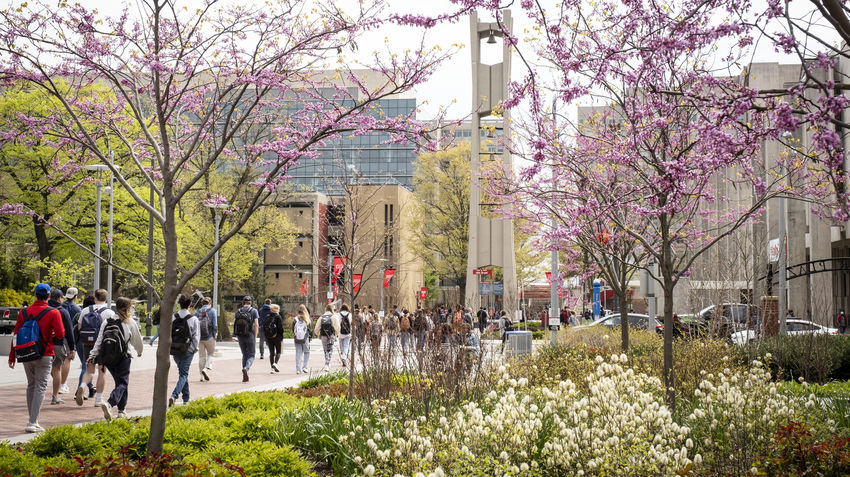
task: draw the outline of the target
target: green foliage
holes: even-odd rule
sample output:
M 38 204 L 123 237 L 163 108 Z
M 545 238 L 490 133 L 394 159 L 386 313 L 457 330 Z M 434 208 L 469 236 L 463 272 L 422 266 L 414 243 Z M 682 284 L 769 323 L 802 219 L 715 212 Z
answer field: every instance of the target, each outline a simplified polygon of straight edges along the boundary
M 835 335 L 806 335 L 802 336 L 778 336 L 752 342 L 739 348 L 741 358 L 747 362 L 756 359 L 767 361 L 778 378 L 790 380 L 801 378 L 810 383 L 824 383 L 834 379 L 850 379 L 850 336 Z M 769 354 L 771 359 L 765 359 Z
M 773 443 L 771 451 L 756 468 L 759 469 L 757 475 L 774 476 L 833 476 L 850 475 L 850 439 L 833 435 L 828 439 L 820 441 L 815 438 L 809 428 L 805 424 L 794 422 L 781 427 Z
M 315 388 L 315 387 L 337 383 L 348 384 L 348 371 L 343 369 L 332 373 L 321 374 L 303 381 L 299 385 L 300 388 L 305 389 Z
M 219 459 L 226 463 L 242 468 L 247 475 L 266 476 L 299 476 L 313 475 L 311 465 L 302 458 L 299 452 L 287 445 L 280 446 L 270 442 L 257 440 L 247 441 L 211 442 L 209 447 L 204 453 L 196 454 L 190 458 L 189 462 L 201 463 Z
M 28 302 L 32 300 L 29 294 L 11 289 L 5 288 L 0 289 L 0 306 L 15 307 L 21 307 L 25 301 Z

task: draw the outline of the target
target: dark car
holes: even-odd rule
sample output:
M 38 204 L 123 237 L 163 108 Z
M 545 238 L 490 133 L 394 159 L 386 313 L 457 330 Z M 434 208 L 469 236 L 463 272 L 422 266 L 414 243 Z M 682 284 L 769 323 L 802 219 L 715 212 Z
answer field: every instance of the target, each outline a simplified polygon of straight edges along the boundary
M 22 307 L 0 307 L 0 334 L 11 334 L 14 330 L 14 329 L 18 315 Z

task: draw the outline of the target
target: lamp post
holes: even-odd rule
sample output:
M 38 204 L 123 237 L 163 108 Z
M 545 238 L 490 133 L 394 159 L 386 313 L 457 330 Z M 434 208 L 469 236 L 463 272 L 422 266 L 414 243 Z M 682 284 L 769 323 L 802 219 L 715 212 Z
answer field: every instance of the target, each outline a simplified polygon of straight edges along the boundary
M 550 326 L 550 339 L 553 346 L 557 346 L 557 336 L 555 328 L 552 324 L 553 321 L 560 318 L 559 310 L 559 306 L 558 288 L 560 284 L 560 279 L 558 259 L 558 251 L 557 242 L 554 242 L 551 254 L 551 269 L 550 292 L 549 324 Z M 556 121 L 556 112 L 557 98 L 553 98 L 552 107 L 552 113 L 553 131 L 555 131 Z M 553 213 L 551 220 L 553 235 L 556 228 L 556 218 Z
M 786 249 L 786 225 L 785 180 L 785 167 L 781 157 L 779 163 L 780 185 L 783 190 L 779 196 L 778 213 L 778 229 L 780 244 L 780 252 L 778 262 L 779 273 L 778 294 L 778 309 L 779 335 L 787 335 L 787 324 L 786 320 L 787 310 L 787 297 L 786 293 L 787 285 L 787 273 L 786 269 L 787 265 Z M 792 135 L 788 130 L 781 135 L 786 140 Z
M 384 314 L 384 288 L 385 272 L 386 268 L 385 263 L 389 259 L 383 258 L 378 259 L 381 263 L 380 286 L 380 305 L 379 316 L 383 318 Z
M 148 249 L 147 262 L 148 270 L 147 277 L 149 285 L 148 291 L 147 312 L 148 317 L 147 317 L 145 329 L 146 336 L 151 337 L 153 312 L 153 239 L 154 229 L 153 214 L 149 211 L 148 244 Z M 154 204 L 154 186 L 149 184 L 150 190 L 150 199 L 149 203 L 153 208 Z
M 214 258 L 213 289 L 212 291 L 213 295 L 212 299 L 213 303 L 213 306 L 217 313 L 220 313 L 218 302 L 218 281 L 219 259 L 219 250 L 215 251 Z M 215 204 L 203 204 L 207 207 L 214 209 L 215 213 L 215 247 L 219 244 L 220 227 L 221 219 L 221 209 L 226 209 L 229 205 L 226 203 L 217 203 Z
M 101 284 L 100 277 L 101 231 L 101 207 L 102 185 L 102 171 L 110 169 L 108 165 L 102 164 L 85 165 L 83 169 L 96 172 L 96 215 L 94 253 L 95 255 L 94 263 L 93 290 L 99 289 Z

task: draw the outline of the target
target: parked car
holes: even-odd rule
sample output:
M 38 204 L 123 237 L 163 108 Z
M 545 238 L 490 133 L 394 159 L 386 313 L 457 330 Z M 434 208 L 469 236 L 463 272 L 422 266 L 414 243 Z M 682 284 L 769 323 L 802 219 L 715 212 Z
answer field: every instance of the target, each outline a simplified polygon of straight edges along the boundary
M 0 334 L 11 334 L 14 330 L 17 318 L 18 315 L 21 309 L 20 307 L 0 307 Z
M 717 321 L 716 305 L 710 305 L 699 312 L 698 317 L 704 323 L 706 328 L 714 330 L 716 332 L 718 328 L 726 328 L 729 333 L 742 330 L 746 328 L 748 324 L 752 325 L 760 321 L 760 315 L 761 311 L 759 307 L 753 305 L 742 303 L 722 303 L 722 311 Z M 726 332 L 721 332 L 721 335 L 726 335 Z
M 628 316 L 628 320 L 630 328 L 647 329 L 647 323 L 651 320 L 656 331 L 660 331 L 663 330 L 663 324 L 645 314 L 630 313 Z M 602 318 L 587 325 L 577 326 L 576 329 L 580 329 L 595 326 L 603 326 L 610 328 L 619 327 L 621 324 L 621 316 L 619 313 L 615 313 Z
M 786 322 L 788 335 L 793 336 L 809 335 L 830 334 L 834 335 L 838 334 L 838 329 L 825 326 L 805 320 L 793 319 L 788 319 Z M 749 329 L 731 333 L 730 338 L 734 344 L 743 344 L 757 338 L 759 334 L 758 330 Z

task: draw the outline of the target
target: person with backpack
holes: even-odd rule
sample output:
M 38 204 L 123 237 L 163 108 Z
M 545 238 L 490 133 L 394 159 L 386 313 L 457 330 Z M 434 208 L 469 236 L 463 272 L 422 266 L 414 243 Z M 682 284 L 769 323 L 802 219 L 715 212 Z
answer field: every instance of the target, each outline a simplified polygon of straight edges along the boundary
M 211 299 L 205 296 L 202 300 L 202 307 L 195 313 L 199 326 L 199 366 L 201 377 L 201 381 L 210 381 L 209 376 L 212 370 L 212 358 L 215 351 L 217 331 L 218 331 L 217 320 L 217 312 L 211 305 Z
M 325 311 L 316 322 L 314 334 L 320 337 L 322 344 L 325 359 L 324 372 L 328 372 L 332 355 L 335 339 L 339 334 L 340 328 L 339 315 L 335 313 L 332 305 L 328 304 Z
M 311 323 L 309 313 L 305 305 L 301 304 L 299 308 L 296 319 L 293 325 L 294 343 L 296 354 L 296 374 L 307 373 L 310 353 L 310 344 L 312 337 L 309 331 Z
M 171 337 L 171 346 L 170 353 L 173 358 L 178 369 L 178 380 L 168 402 L 169 407 L 173 406 L 177 398 L 182 395 L 183 404 L 187 404 L 190 399 L 190 395 L 188 379 L 189 370 L 195 353 L 198 349 L 200 337 L 198 318 L 191 314 L 188 309 L 191 303 L 191 297 L 181 294 L 178 299 L 179 311 L 172 316 Z
M 242 382 L 249 382 L 248 372 L 253 364 L 256 350 L 256 339 L 259 329 L 259 315 L 257 310 L 252 307 L 252 296 L 245 296 L 242 302 L 242 306 L 235 312 L 234 323 L 234 334 L 237 338 L 242 356 L 242 371 L 243 377 Z
M 373 359 L 377 363 L 379 355 L 383 332 L 383 326 L 381 317 L 370 305 L 369 309 L 368 328 L 370 343 Z
M 90 353 L 89 359 L 103 364 L 112 376 L 115 384 L 108 400 L 100 402 L 100 406 L 105 419 L 109 421 L 113 419 L 112 407 L 117 407 L 118 411 L 117 418 L 127 418 L 125 411 L 128 397 L 128 386 L 131 362 L 130 345 L 135 349 L 138 357 L 142 356 L 143 344 L 139 327 L 132 315 L 132 300 L 120 296 L 116 301 L 117 316 L 103 320 L 98 338 Z
M 72 322 L 75 332 L 75 349 L 78 358 L 81 363 L 81 368 L 78 380 L 78 388 L 82 383 L 87 369 L 86 362 L 87 356 L 85 348 L 81 341 L 79 332 L 80 328 L 80 320 L 83 310 L 95 304 L 94 294 L 87 294 L 84 298 L 79 313 L 78 313 L 72 317 Z M 95 387 L 90 383 L 86 386 L 89 388 L 89 392 L 83 394 L 83 398 L 87 399 L 94 396 L 95 392 Z
M 14 330 L 14 345 L 10 351 L 9 366 L 13 370 L 17 362 L 22 363 L 27 379 L 27 387 L 26 396 L 29 418 L 25 431 L 29 433 L 40 432 L 44 430 L 38 423 L 39 414 L 47 388 L 54 352 L 54 340 L 64 338 L 65 331 L 61 315 L 57 309 L 48 306 L 47 302 L 50 292 L 50 285 L 40 282 L 34 289 L 35 300 L 33 304 L 24 308 L 19 312 Z
M 505 351 L 504 350 L 508 335 L 508 332 L 513 331 L 513 324 L 505 310 L 502 310 L 500 314 L 499 321 L 500 330 L 502 337 L 501 352 Z
M 258 309 L 258 332 L 259 348 L 260 360 L 264 359 L 264 353 L 265 349 L 266 337 L 264 330 L 266 317 L 271 313 L 271 300 L 267 298 L 262 307 Z
M 353 317 L 347 304 L 343 304 L 339 315 L 340 319 L 339 338 L 340 345 L 339 347 L 341 363 L 343 367 L 347 366 L 350 349 L 352 331 L 353 321 Z
M 421 351 L 424 348 L 427 329 L 428 328 L 425 317 L 425 311 L 419 308 L 414 319 L 413 327 L 416 338 L 416 345 L 417 349 Z
M 847 317 L 844 310 L 840 310 L 840 311 L 835 320 L 837 326 L 839 330 L 839 334 L 844 334 L 846 330 L 848 323 Z
M 489 319 L 489 313 L 485 310 L 484 306 L 480 306 L 477 315 L 478 322 L 477 326 L 479 334 L 479 336 L 483 336 L 485 332 Z
M 386 331 L 388 348 L 388 352 L 392 355 L 398 340 L 399 330 L 399 319 L 396 313 L 399 313 L 394 305 L 394 311 L 384 320 L 384 327 Z
M 410 313 L 405 309 L 403 314 L 399 322 L 399 333 L 401 340 L 401 344 L 403 355 L 406 359 L 409 349 L 410 335 L 411 326 Z
M 272 369 L 272 374 L 279 373 L 279 369 L 277 365 L 281 354 L 282 347 L 283 331 L 284 327 L 283 320 L 279 313 L 280 311 L 280 306 L 276 304 L 270 304 L 270 311 L 265 319 L 263 333 L 269 348 L 270 365 Z
M 107 304 L 107 291 L 103 289 L 97 289 L 94 294 L 95 303 L 82 310 L 78 329 L 79 339 L 82 344 L 86 365 L 86 371 L 75 394 L 75 400 L 78 406 L 82 406 L 84 397 L 85 387 L 89 387 L 95 372 L 97 373 L 95 400 L 94 406 L 99 407 L 102 402 L 102 396 L 105 385 L 105 367 L 96 360 L 90 360 L 90 354 L 99 336 L 103 321 L 115 317 L 114 313 Z M 93 397 L 90 392 L 89 397 Z
M 352 320 L 353 333 L 357 350 L 362 346 L 365 334 L 366 322 L 365 316 L 366 308 L 361 309 L 355 304 Z
M 52 388 L 51 405 L 65 404 L 59 396 L 62 381 L 62 369 L 66 361 L 73 360 L 75 351 L 74 344 L 74 335 L 70 316 L 67 310 L 62 306 L 63 292 L 57 288 L 52 288 L 47 304 L 50 307 L 56 308 L 60 313 L 65 331 L 65 336 L 61 339 L 54 338 L 54 357 L 51 370 L 52 384 Z
M 63 308 L 67 311 L 68 315 L 71 319 L 72 341 L 69 354 L 71 359 L 65 359 L 61 369 L 61 382 L 59 394 L 68 394 L 70 391 L 67 385 L 67 380 L 70 373 L 70 367 L 71 363 L 74 359 L 76 352 L 76 337 L 72 330 L 76 330 L 76 326 L 81 310 L 74 302 L 78 294 L 78 290 L 73 287 L 69 287 L 64 294 L 64 299 L 61 304 Z M 66 328 L 66 335 L 70 334 Z

